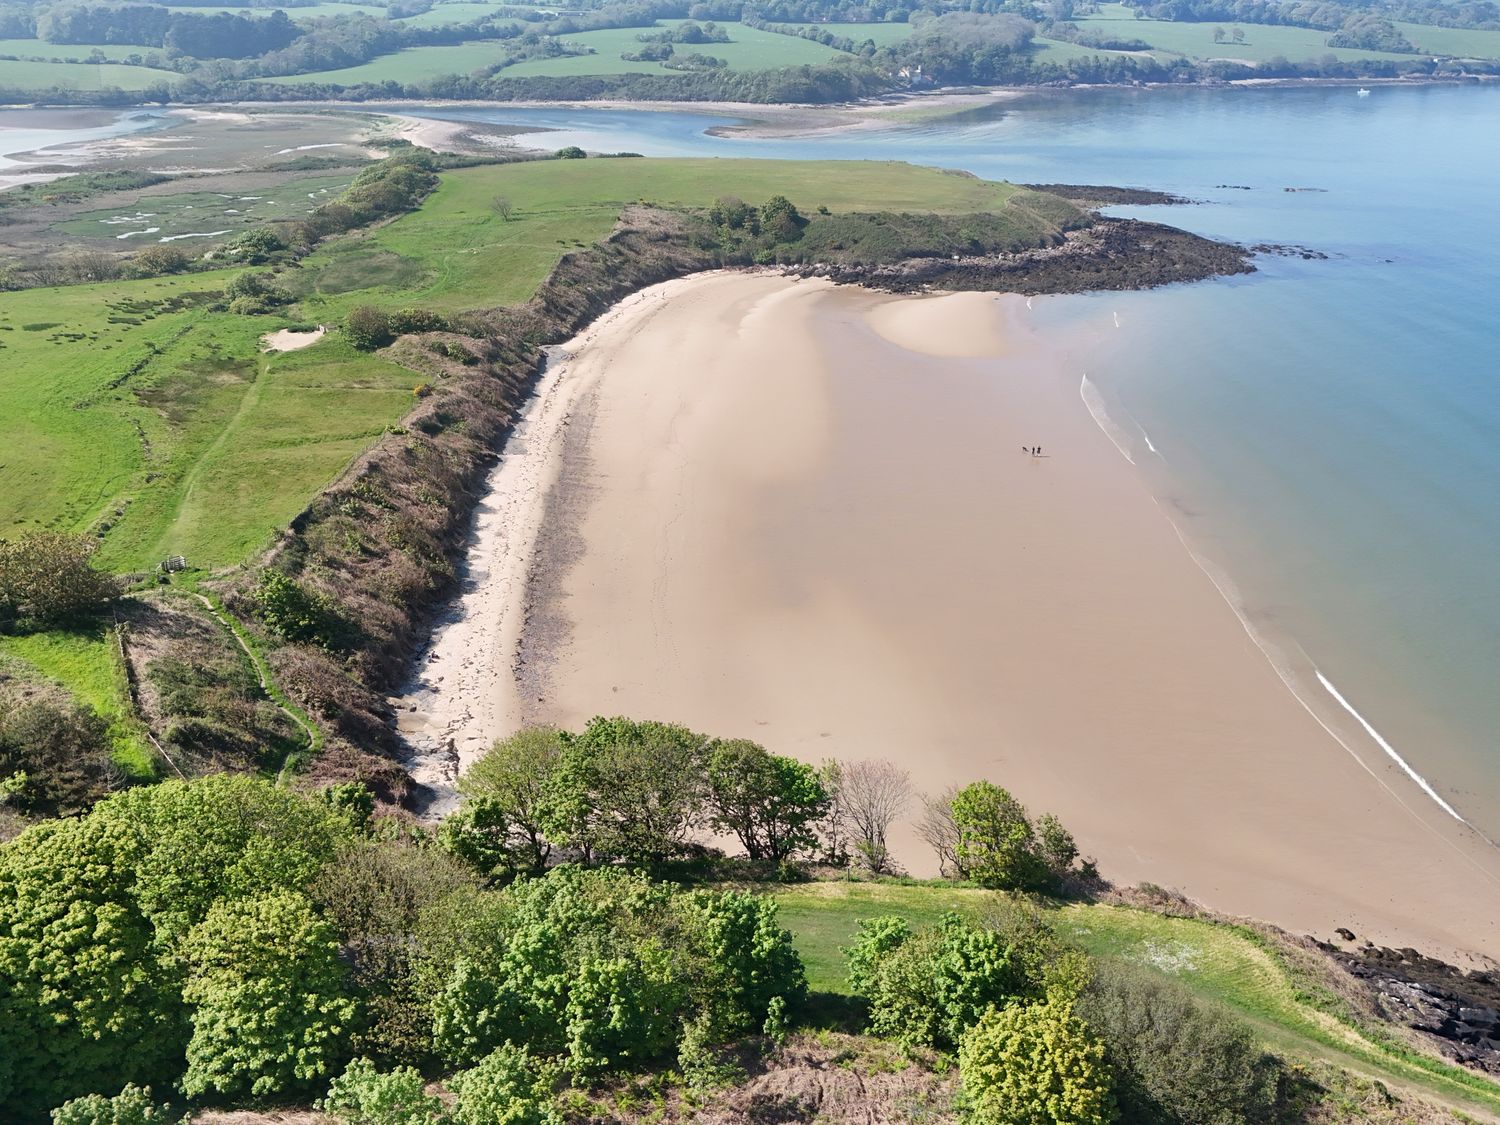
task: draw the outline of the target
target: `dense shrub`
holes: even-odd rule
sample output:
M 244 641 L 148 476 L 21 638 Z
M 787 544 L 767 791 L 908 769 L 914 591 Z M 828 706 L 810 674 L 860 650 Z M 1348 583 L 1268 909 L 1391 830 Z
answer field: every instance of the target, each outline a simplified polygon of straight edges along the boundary
M 415 1068 L 399 1067 L 387 1073 L 380 1072 L 372 1061 L 366 1058 L 358 1058 L 351 1062 L 342 1075 L 331 1083 L 327 1096 L 319 1105 L 325 1112 L 351 1125 L 446 1125 L 448 1117 L 441 1100 L 425 1094 L 425 1081 Z
M 1259 1047 L 1248 1028 L 1224 1011 L 1202 1003 L 1173 981 L 1119 963 L 1100 965 L 1094 980 L 1079 999 L 1077 1010 L 1093 1032 L 1108 1045 L 1107 1054 L 1118 1077 L 1118 1092 L 1123 1121 L 1156 1125 L 1189 1121 L 1200 1125 L 1251 1125 L 1276 1119 L 1283 1071 L 1278 1061 Z
M 554 847 L 543 829 L 544 808 L 563 754 L 563 733 L 553 728 L 533 726 L 496 743 L 460 778 L 459 787 L 466 800 L 459 814 L 446 820 L 441 833 L 445 846 L 483 873 L 511 878 L 520 873 L 541 874 Z
M 307 588 L 281 571 L 269 568 L 262 571 L 254 595 L 257 613 L 273 632 L 287 640 L 313 644 L 329 649 L 341 648 L 347 638 L 348 626 L 327 596 Z
M 120 776 L 111 759 L 112 742 L 107 723 L 86 705 L 43 698 L 17 700 L 0 694 L 0 800 L 25 813 L 59 814 L 80 811 L 105 794 Z
M 541 1056 L 559 1057 L 570 1074 L 587 1075 L 672 1057 L 687 1021 L 700 1015 L 723 1035 L 760 1030 L 779 996 L 782 1006 L 802 1000 L 806 983 L 788 934 L 777 925 L 774 904 L 745 895 L 682 894 L 670 886 L 614 870 L 563 867 L 541 879 L 524 880 L 476 905 L 456 928 L 452 948 L 435 953 L 434 1030 L 439 1052 L 452 1063 L 475 1063 L 507 1041 Z
M 456 1075 L 450 1082 L 458 1098 L 453 1117 L 454 1125 L 561 1125 L 562 1119 L 553 1109 L 551 1091 L 555 1069 L 530 1055 L 525 1049 L 506 1044 L 492 1052 L 471 1069 Z
M 173 1125 L 181 1119 L 180 1115 L 172 1113 L 168 1105 L 154 1102 L 150 1088 L 127 1084 L 121 1092 L 113 1097 L 93 1094 L 68 1101 L 51 1113 L 52 1125 Z
M 903 918 L 887 917 L 861 923 L 859 938 L 848 951 L 850 988 L 869 1004 L 869 1028 L 875 1033 L 910 1046 L 921 1045 L 953 1049 L 964 1032 L 990 1008 L 1001 1007 L 1033 994 L 1040 984 L 1030 976 L 1031 965 L 1025 951 L 998 931 L 971 923 L 949 912 L 933 928 L 915 932 Z
M 714 742 L 707 764 L 707 791 L 710 823 L 717 831 L 737 837 L 750 859 L 782 862 L 811 850 L 817 843 L 816 824 L 827 814 L 831 800 L 816 769 L 792 758 L 772 754 L 756 744 L 743 739 Z
M 93 568 L 90 560 L 99 543 L 90 537 L 56 532 L 32 532 L 13 539 L 0 539 L 0 628 L 11 622 L 43 627 L 71 621 L 102 611 L 119 596 L 119 586 L 114 578 Z
M 344 334 L 355 348 L 362 350 L 373 350 L 391 343 L 395 337 L 387 314 L 371 306 L 358 306 L 347 315 L 343 328 Z
M 1111 1075 L 1102 1043 L 1072 1011 L 1067 999 L 1053 999 L 1038 1004 L 1021 1004 L 987 1012 L 963 1035 L 958 1052 L 963 1089 L 970 1103 L 974 1125 L 1108 1125 L 1116 1119 Z

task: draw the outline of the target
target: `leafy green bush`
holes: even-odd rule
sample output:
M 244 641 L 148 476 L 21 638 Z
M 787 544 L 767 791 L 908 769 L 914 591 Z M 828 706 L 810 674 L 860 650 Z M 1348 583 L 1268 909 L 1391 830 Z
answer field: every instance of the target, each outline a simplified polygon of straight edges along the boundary
M 343 332 L 352 346 L 360 350 L 373 350 L 391 343 L 395 337 L 387 314 L 371 306 L 358 306 L 346 316 Z
M 887 917 L 861 923 L 860 934 L 848 952 L 850 988 L 869 1003 L 869 1028 L 876 1034 L 910 1046 L 923 1045 L 949 1049 L 956 1047 L 964 1030 L 991 1008 L 1001 1007 L 1034 993 L 1039 983 L 1030 977 L 1027 953 L 996 930 L 970 923 L 950 912 L 934 927 L 917 933 L 900 917 Z
M 776 925 L 775 904 L 750 895 L 697 893 L 686 896 L 672 886 L 616 870 L 563 867 L 485 898 L 459 923 L 457 939 L 430 962 L 435 1038 L 439 1052 L 453 1063 L 473 1063 L 508 1041 L 542 1056 L 560 1057 L 569 1073 L 582 1076 L 620 1067 L 635 1067 L 673 1055 L 687 1021 L 702 1017 L 721 1035 L 761 1030 L 777 997 L 794 1005 L 805 995 L 805 978 L 787 932 Z
M 1049 813 L 1034 824 L 1023 805 L 1004 789 L 984 780 L 963 787 L 950 801 L 951 819 L 957 837 L 952 846 L 957 873 L 989 887 L 1008 890 L 1037 891 L 1056 891 L 1079 855 L 1072 835 Z M 1092 865 L 1085 865 L 1084 872 L 1092 871 Z
M 1228 1013 L 1202 1003 L 1176 982 L 1122 964 L 1105 963 L 1078 1001 L 1078 1014 L 1107 1045 L 1107 1054 L 1118 1077 L 1118 1093 L 1124 1120 L 1141 1123 L 1193 1122 L 1198 1125 L 1249 1125 L 1276 1120 L 1282 1085 L 1282 1065 L 1258 1045 L 1247 1027 Z
M 154 1102 L 150 1088 L 127 1084 L 120 1093 L 112 1097 L 94 1094 L 71 1100 L 51 1112 L 52 1125 L 168 1125 L 181 1119 L 180 1115 L 173 1114 L 167 1105 Z
M 112 743 L 107 723 L 93 710 L 79 703 L 41 698 L 13 700 L 0 693 L 0 795 L 0 801 L 23 812 L 53 814 L 81 811 L 105 794 L 118 773 L 111 760 Z
M 35 1120 L 70 1097 L 131 1083 L 170 1087 L 183 1072 L 190 1035 L 199 1037 L 198 1073 L 219 1071 L 206 1057 L 206 1045 L 219 1034 L 209 1014 L 236 983 L 220 976 L 211 935 L 223 935 L 226 948 L 241 956 L 219 903 L 294 890 L 307 884 L 348 832 L 347 824 L 317 803 L 250 778 L 220 776 L 189 783 L 175 781 L 129 790 L 99 802 L 87 816 L 35 826 L 0 848 L 0 1051 L 15 1063 L 7 1109 L 17 1121 Z M 228 1043 L 238 1060 L 224 1064 L 229 1069 L 247 1066 L 246 1051 L 273 1062 L 285 1055 L 285 1046 L 269 1042 L 283 996 L 246 987 L 240 994 L 259 1005 L 221 1024 L 224 1030 L 240 1026 L 244 1044 Z M 189 936 L 210 914 L 221 921 L 190 943 Z M 197 951 L 191 960 L 178 954 L 189 943 Z M 186 999 L 189 974 L 201 979 Z M 246 948 L 244 973 L 257 964 Z M 298 1031 L 286 1043 L 304 1041 Z
M 294 579 L 279 570 L 268 568 L 261 572 L 253 595 L 258 615 L 276 634 L 287 640 L 314 644 L 327 649 L 343 648 L 349 630 L 347 624 L 337 611 L 332 600 L 322 593 L 308 590 Z
M 351 1125 L 448 1125 L 449 1119 L 441 1100 L 425 1094 L 425 1083 L 420 1073 L 412 1067 L 402 1067 L 383 1073 L 366 1057 L 351 1062 L 342 1075 L 331 1083 L 326 1097 L 319 1106 L 324 1112 Z
M 466 801 L 459 815 L 446 821 L 442 829 L 445 846 L 486 874 L 499 873 L 508 878 L 524 873 L 541 874 L 553 850 L 543 828 L 544 806 L 563 753 L 562 732 L 550 727 L 532 727 L 497 742 L 460 778 L 459 787 Z
M 542 810 L 542 826 L 550 840 L 577 848 L 589 859 L 620 859 L 631 865 L 654 867 L 683 853 L 689 834 L 701 818 L 705 782 L 703 757 L 710 740 L 682 726 L 658 722 L 596 717 L 578 735 L 564 734 L 562 759 L 548 782 L 548 794 Z
M 1019 1004 L 985 1013 L 963 1036 L 958 1050 L 961 1079 L 975 1125 L 1107 1125 L 1115 1120 L 1111 1073 L 1105 1058 L 1104 1046 L 1072 1012 L 1066 999 L 1055 999 L 1035 1004 Z
M 587 153 L 581 148 L 577 146 L 565 146 L 554 153 L 554 158 L 563 160 L 576 159 L 584 159 Z
M 552 1089 L 557 1069 L 531 1056 L 525 1049 L 507 1044 L 492 1052 L 471 1069 L 456 1075 L 450 1083 L 458 1098 L 453 1117 L 454 1125 L 561 1125 L 562 1120 L 553 1107 Z
M 93 568 L 90 561 L 99 544 L 92 537 L 55 532 L 32 532 L 13 539 L 0 539 L 0 629 L 17 620 L 30 626 L 49 626 L 82 618 L 102 611 L 119 596 L 119 583 L 112 577 Z
M 306 897 L 290 890 L 250 898 L 225 900 L 213 905 L 204 921 L 188 933 L 179 953 L 191 970 L 182 995 L 191 1009 L 192 1034 L 186 1048 L 187 1067 L 181 1086 L 189 1096 L 263 1097 L 306 1089 L 332 1072 L 344 1056 L 358 1006 L 346 993 L 346 969 L 341 962 L 336 931 L 315 915 Z

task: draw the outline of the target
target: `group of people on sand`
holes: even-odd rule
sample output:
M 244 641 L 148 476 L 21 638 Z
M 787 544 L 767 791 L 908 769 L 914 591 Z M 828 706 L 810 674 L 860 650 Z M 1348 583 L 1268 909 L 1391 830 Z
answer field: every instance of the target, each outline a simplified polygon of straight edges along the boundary
M 1032 456 L 1042 456 L 1042 447 L 1038 445 L 1033 447 L 1022 447 L 1024 452 L 1025 452 Z

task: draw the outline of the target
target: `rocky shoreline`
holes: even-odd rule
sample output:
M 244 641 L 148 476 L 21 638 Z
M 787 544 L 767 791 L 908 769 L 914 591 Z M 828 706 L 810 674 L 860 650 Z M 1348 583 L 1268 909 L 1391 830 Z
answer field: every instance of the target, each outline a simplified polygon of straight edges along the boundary
M 788 268 L 796 276 L 821 278 L 897 293 L 909 293 L 930 289 L 953 290 L 994 290 L 1030 295 L 1150 289 L 1166 285 L 1255 272 L 1251 249 L 1209 239 L 1166 225 L 1128 219 L 1097 218 L 1090 226 L 1069 232 L 1060 245 L 1011 253 L 944 258 L 914 257 L 891 263 L 871 264 L 815 263 Z

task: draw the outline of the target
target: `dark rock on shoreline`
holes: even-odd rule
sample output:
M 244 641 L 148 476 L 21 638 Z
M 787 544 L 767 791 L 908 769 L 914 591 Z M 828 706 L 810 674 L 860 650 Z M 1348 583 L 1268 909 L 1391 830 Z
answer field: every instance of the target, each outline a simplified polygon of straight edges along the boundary
M 1021 187 L 1058 196 L 1081 206 L 1092 207 L 1120 205 L 1186 205 L 1196 202 L 1189 198 L 1169 193 L 1146 189 L 1116 187 L 1103 185 L 1045 184 L 1022 184 Z
M 1370 990 L 1382 1015 L 1436 1040 L 1443 1053 L 1457 1063 L 1500 1076 L 1500 973 L 1495 970 L 1468 972 L 1413 950 L 1367 946 L 1354 953 L 1320 941 L 1316 945 Z
M 799 277 L 818 277 L 898 293 L 928 289 L 1004 291 L 1030 295 L 1147 289 L 1177 283 L 1254 272 L 1250 251 L 1241 246 L 1213 241 L 1172 227 L 1133 220 L 1106 218 L 1068 234 L 1061 245 L 1007 254 L 945 258 L 912 258 L 888 264 L 811 264 L 790 268 Z

